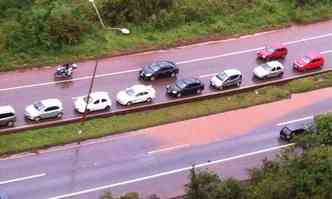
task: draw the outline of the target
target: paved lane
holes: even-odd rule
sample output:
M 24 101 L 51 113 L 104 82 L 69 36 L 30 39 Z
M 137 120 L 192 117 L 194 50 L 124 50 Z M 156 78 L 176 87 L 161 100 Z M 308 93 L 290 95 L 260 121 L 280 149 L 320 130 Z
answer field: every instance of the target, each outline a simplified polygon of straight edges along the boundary
M 175 79 L 170 79 L 160 80 L 153 82 L 142 82 L 137 79 L 137 72 L 138 66 L 160 59 L 170 59 L 175 61 L 179 64 L 180 72 L 178 78 L 187 77 L 200 77 L 207 85 L 209 79 L 213 74 L 228 68 L 237 68 L 241 70 L 244 75 L 243 87 L 263 82 L 252 79 L 252 69 L 256 66 L 261 63 L 255 59 L 255 52 L 265 44 L 277 41 L 285 42 L 288 46 L 290 52 L 286 59 L 282 61 L 286 67 L 284 78 L 299 74 L 291 70 L 291 62 L 297 57 L 301 56 L 309 50 L 313 49 L 324 53 L 327 60 L 325 68 L 332 67 L 332 33 L 330 29 L 332 21 L 300 27 L 296 27 L 245 37 L 233 40 L 212 42 L 167 50 L 150 52 L 133 55 L 110 58 L 101 60 L 98 70 L 98 77 L 95 84 L 94 91 L 109 91 L 113 100 L 117 92 L 134 84 L 141 83 L 153 85 L 157 91 L 157 97 L 154 102 L 164 102 L 172 99 L 165 95 L 165 85 L 175 81 Z M 21 72 L 13 72 L 0 74 L 0 105 L 10 104 L 16 109 L 18 116 L 17 126 L 27 125 L 34 123 L 24 119 L 23 115 L 24 109 L 27 105 L 37 100 L 54 97 L 60 98 L 64 102 L 65 113 L 64 118 L 80 117 L 73 110 L 73 98 L 88 93 L 89 75 L 92 71 L 93 61 L 87 61 L 80 64 L 78 72 L 72 81 L 53 83 L 53 68 Z M 114 106 L 112 110 L 116 110 L 124 108 L 113 101 Z M 217 92 L 207 86 L 204 93 L 213 92 Z
M 194 164 L 198 165 L 219 160 L 218 164 L 209 165 L 208 167 L 222 175 L 236 177 L 242 179 L 246 177 L 246 168 L 260 165 L 259 161 L 266 156 L 273 158 L 278 151 L 276 147 L 286 144 L 278 142 L 278 132 L 282 126 L 278 124 L 303 118 L 327 111 L 332 109 L 332 87 L 303 94 L 293 95 L 291 99 L 281 101 L 233 111 L 207 117 L 209 122 L 202 118 L 181 122 L 191 124 L 193 129 L 189 129 L 184 125 L 180 126 L 176 123 L 141 130 L 126 134 L 88 141 L 78 145 L 74 144 L 64 147 L 54 148 L 48 151 L 40 151 L 40 155 L 28 155 L 21 157 L 12 157 L 0 160 L 0 191 L 7 191 L 12 198 L 31 198 L 35 199 L 44 198 L 62 198 L 74 192 L 75 198 L 95 198 L 104 191 L 99 187 L 110 187 L 113 192 L 117 194 L 133 191 L 137 191 L 147 195 L 153 191 L 165 197 L 172 196 L 183 192 L 183 186 L 187 178 L 187 168 Z M 172 124 L 174 132 L 165 132 Z M 199 126 L 205 126 L 208 131 L 201 127 L 197 128 L 193 123 Z M 227 122 L 227 118 L 233 118 L 233 122 Z M 90 192 L 82 194 L 86 189 Z M 310 120 L 302 120 L 299 122 L 306 122 Z M 249 116 L 247 115 L 256 115 L 255 118 Z M 274 111 L 283 109 L 278 113 Z M 177 133 L 179 137 L 174 136 Z

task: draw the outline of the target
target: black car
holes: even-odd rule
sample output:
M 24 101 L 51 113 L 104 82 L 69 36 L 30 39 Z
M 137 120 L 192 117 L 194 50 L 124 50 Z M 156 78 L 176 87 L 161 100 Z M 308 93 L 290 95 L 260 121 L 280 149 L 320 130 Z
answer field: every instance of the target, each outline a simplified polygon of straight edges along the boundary
M 310 132 L 316 132 L 316 126 L 312 123 L 303 124 L 299 123 L 301 124 L 295 124 L 283 127 L 280 131 L 280 139 L 286 141 L 291 141 L 294 137 L 295 136 L 301 135 Z
M 199 79 L 195 78 L 185 78 L 187 79 L 183 79 L 177 80 L 174 84 L 166 86 L 167 90 L 167 94 L 173 96 L 177 97 L 181 97 L 182 95 L 193 94 L 200 94 L 204 89 L 204 85 Z
M 158 61 L 149 65 L 145 65 L 139 72 L 139 78 L 145 80 L 154 80 L 158 78 L 167 77 L 174 77 L 178 74 L 179 70 L 174 62 L 170 61 Z

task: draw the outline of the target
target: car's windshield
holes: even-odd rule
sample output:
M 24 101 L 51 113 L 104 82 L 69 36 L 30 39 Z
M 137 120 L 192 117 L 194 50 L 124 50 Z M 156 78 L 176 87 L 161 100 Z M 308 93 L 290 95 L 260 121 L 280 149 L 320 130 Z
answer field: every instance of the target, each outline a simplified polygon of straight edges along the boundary
M 126 94 L 130 95 L 128 96 L 133 96 L 135 93 L 133 89 L 131 88 L 129 88 L 125 90 Z
M 160 68 L 159 64 L 155 63 L 152 64 L 148 67 L 154 71 L 158 71 Z
M 263 69 L 270 71 L 272 68 L 269 64 L 263 64 L 261 65 Z
M 32 105 L 38 110 L 43 110 L 44 109 L 44 105 L 40 102 L 37 102 Z
M 87 96 L 86 95 L 83 99 L 85 103 L 91 103 L 92 101 L 91 95 L 89 98 L 89 101 Z
M 305 56 L 301 59 L 306 63 L 309 63 L 311 60 L 311 58 L 307 56 Z
M 274 48 L 270 47 L 266 47 L 265 50 L 270 53 L 274 52 L 276 50 Z
M 187 84 L 186 85 L 185 81 L 181 80 L 177 80 L 179 81 L 176 81 L 176 86 L 181 89 L 185 88 Z
M 227 76 L 225 72 L 224 72 L 217 74 L 217 78 L 223 81 L 224 80 L 228 77 Z

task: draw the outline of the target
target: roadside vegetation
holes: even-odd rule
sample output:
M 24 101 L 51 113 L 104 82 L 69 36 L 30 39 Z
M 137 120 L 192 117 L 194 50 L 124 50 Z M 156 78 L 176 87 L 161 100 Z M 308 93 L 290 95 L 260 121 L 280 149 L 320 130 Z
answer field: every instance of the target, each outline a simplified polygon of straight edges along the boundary
M 82 126 L 82 123 L 74 123 L 55 127 L 30 130 L 16 134 L 6 135 L 0 136 L 0 154 L 11 154 L 25 151 L 29 151 L 56 145 L 60 145 L 73 142 L 124 132 L 177 121 L 223 112 L 227 111 L 275 101 L 288 98 L 293 93 L 303 92 L 325 87 L 332 86 L 332 72 L 328 72 L 322 74 L 292 81 L 281 85 L 269 86 L 254 90 L 232 95 L 227 95 L 216 98 L 208 99 L 189 103 L 174 105 L 168 107 L 152 110 L 113 116 L 108 118 L 101 118 L 88 120 Z M 79 134 L 80 130 L 84 133 Z
M 258 199 L 262 198 L 269 199 L 287 199 L 291 198 L 298 199 L 328 199 L 332 198 L 332 113 L 329 113 L 315 117 L 315 123 L 317 126 L 318 132 L 305 135 L 297 138 L 296 143 L 297 148 L 291 148 L 283 152 L 273 161 L 264 160 L 261 168 L 256 168 L 249 170 L 249 180 L 246 184 L 234 179 L 223 179 L 214 173 L 207 171 L 202 171 L 197 174 L 195 170 L 191 170 L 190 181 L 186 188 L 186 192 L 185 199 L 197 199 L 201 198 L 208 199 L 217 199 L 221 198 L 226 199 Z M 303 150 L 296 150 L 300 147 Z
M 269 0 L 211 0 L 207 1 L 195 0 L 138 0 L 134 1 L 128 0 L 95 0 L 107 27 L 127 27 L 133 32 L 129 35 L 122 35 L 113 30 L 107 29 L 102 29 L 91 4 L 86 0 L 0 0 L 0 71 L 16 69 L 80 59 L 92 58 L 96 56 L 113 55 L 123 52 L 131 52 L 144 49 L 161 48 L 205 40 L 221 38 L 234 35 L 252 33 L 262 30 L 286 26 L 292 23 L 307 23 L 332 17 L 332 5 L 331 0 L 285 0 L 281 1 Z
M 189 182 L 185 187 L 185 195 L 181 198 L 186 199 L 279 199 L 332 199 L 332 113 L 328 113 L 315 117 L 315 121 L 318 131 L 307 134 L 296 139 L 296 146 L 283 151 L 275 160 L 270 160 L 264 159 L 261 167 L 248 170 L 249 180 L 245 183 L 232 178 L 224 179 L 221 174 L 217 174 L 206 169 L 198 170 L 192 169 L 189 178 Z M 143 199 L 136 193 L 128 193 L 118 199 Z M 105 192 L 99 199 L 114 199 L 110 192 Z M 146 198 L 147 199 L 158 199 L 157 195 Z

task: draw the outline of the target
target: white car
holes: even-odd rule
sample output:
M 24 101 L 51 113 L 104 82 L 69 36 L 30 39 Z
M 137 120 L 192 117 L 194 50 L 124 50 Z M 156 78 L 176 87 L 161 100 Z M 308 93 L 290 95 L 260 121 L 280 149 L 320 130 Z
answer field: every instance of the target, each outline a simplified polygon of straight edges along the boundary
M 61 118 L 63 115 L 63 108 L 62 103 L 59 99 L 53 98 L 51 99 L 47 99 L 39 101 L 36 102 L 26 107 L 25 112 L 25 117 L 31 120 L 38 121 L 41 119 L 54 118 Z
M 150 102 L 156 97 L 156 93 L 155 89 L 151 86 L 147 86 L 139 84 L 121 91 L 117 94 L 117 102 L 121 104 L 122 105 L 130 105 L 135 103 L 146 102 Z
M 79 112 L 79 113 L 83 113 L 86 111 L 88 112 L 102 110 L 108 110 L 111 108 L 111 104 L 112 104 L 108 93 L 106 92 L 94 92 L 90 94 L 89 101 L 88 98 L 89 97 L 85 96 L 77 97 L 74 103 L 75 110 Z
M 210 85 L 215 88 L 218 89 L 222 89 L 226 87 L 236 86 L 238 87 L 241 85 L 242 81 L 242 75 L 240 71 L 236 69 L 226 69 L 228 70 L 224 70 L 224 71 L 217 74 L 210 79 Z
M 253 70 L 255 76 L 261 79 L 269 78 L 274 77 L 281 77 L 283 74 L 284 66 L 278 61 L 272 61 L 260 65 L 254 68 L 254 72 Z

